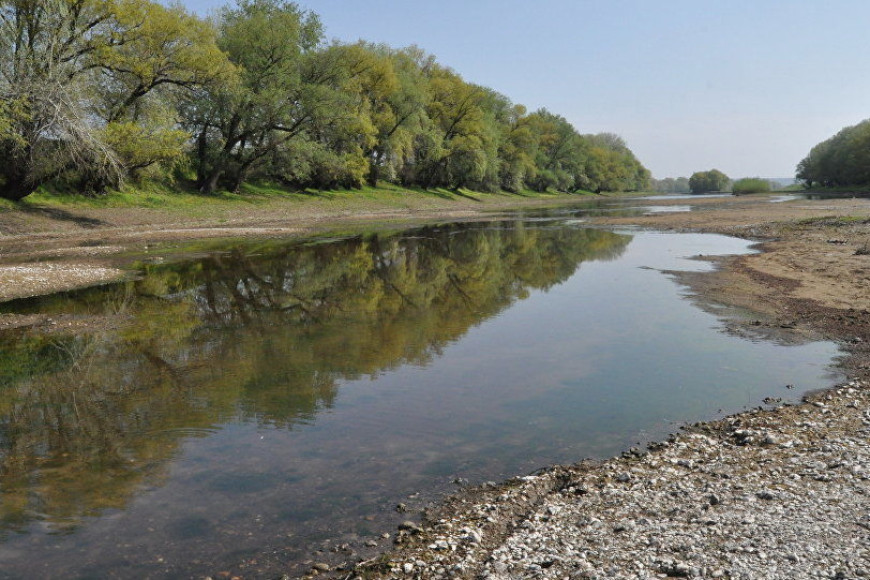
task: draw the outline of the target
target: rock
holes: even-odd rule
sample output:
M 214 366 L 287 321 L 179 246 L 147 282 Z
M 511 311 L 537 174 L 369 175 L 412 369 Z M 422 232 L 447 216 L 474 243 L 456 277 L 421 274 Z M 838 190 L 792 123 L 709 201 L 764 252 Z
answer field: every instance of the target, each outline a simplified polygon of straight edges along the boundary
M 313 564 L 312 569 L 313 571 L 320 572 L 327 572 L 331 570 L 331 568 L 329 564 L 320 562 L 318 563 Z
M 404 531 L 412 533 L 422 533 L 422 528 L 418 525 L 411 521 L 405 521 L 398 525 L 398 529 L 401 531 Z

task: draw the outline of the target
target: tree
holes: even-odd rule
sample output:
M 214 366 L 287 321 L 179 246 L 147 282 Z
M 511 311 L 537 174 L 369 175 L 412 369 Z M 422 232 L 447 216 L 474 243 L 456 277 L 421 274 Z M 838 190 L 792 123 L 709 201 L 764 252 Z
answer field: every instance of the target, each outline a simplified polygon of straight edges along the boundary
M 432 122 L 431 131 L 417 149 L 418 181 L 425 187 L 440 186 L 458 188 L 470 182 L 482 180 L 486 172 L 488 140 L 491 136 L 485 130 L 483 104 L 486 94 L 482 88 L 465 82 L 459 75 L 449 69 L 435 65 L 429 72 L 429 82 L 431 97 L 427 107 L 427 115 Z
M 365 48 L 372 53 L 373 57 L 387 62 L 390 70 L 389 84 L 385 75 L 381 80 L 382 90 L 367 90 L 370 121 L 375 130 L 374 140 L 364 153 L 369 162 L 368 183 L 375 187 L 381 177 L 395 179 L 401 172 L 405 162 L 413 155 L 413 146 L 417 136 L 424 134 L 432 125 L 426 114 L 426 107 L 430 99 L 427 72 L 434 64 L 434 58 L 415 47 L 397 50 L 381 45 L 363 45 Z
M 0 102 L 5 103 L 2 114 L 5 119 L 0 150 L 4 160 L 0 175 L 0 197 L 13 200 L 21 199 L 69 167 L 85 167 L 112 180 L 120 180 L 121 168 L 118 158 L 90 123 L 87 106 L 94 62 L 123 41 L 112 25 L 117 5 L 113 0 L 5 0 L 0 5 Z
M 179 157 L 186 137 L 177 129 L 170 87 L 189 89 L 224 73 L 227 61 L 215 45 L 212 27 L 177 7 L 167 8 L 147 0 L 1 0 L 0 9 L 0 151 L 7 161 L 0 171 L 0 196 L 17 201 L 58 176 L 71 177 L 91 190 L 100 190 L 107 184 L 118 185 L 129 170 L 143 168 L 159 161 Z
M 810 152 L 797 166 L 796 175 L 807 186 L 819 185 L 825 187 L 861 186 L 870 184 L 870 120 L 866 120 L 856 125 L 844 128 L 835 135 L 813 147 Z
M 238 70 L 237 78 L 215 86 L 208 86 L 194 95 L 184 106 L 184 124 L 195 134 L 196 146 L 194 157 L 200 191 L 215 192 L 222 181 L 231 190 L 237 190 L 251 172 L 294 139 L 301 136 L 315 112 L 311 105 L 317 101 L 319 68 L 309 66 L 309 58 L 322 40 L 322 27 L 316 15 L 301 10 L 296 4 L 279 0 L 241 0 L 236 8 L 224 8 L 220 14 L 218 44 Z
M 734 182 L 732 186 L 732 192 L 736 195 L 756 193 L 765 193 L 771 191 L 771 182 L 765 179 L 757 178 L 743 178 Z
M 212 24 L 189 14 L 179 5 L 168 7 L 149 2 L 126 2 L 117 12 L 116 19 L 121 29 L 125 31 L 125 41 L 113 50 L 104 52 L 97 61 L 101 75 L 99 86 L 100 98 L 98 110 L 105 123 L 104 133 L 106 141 L 115 151 L 127 171 L 136 172 L 159 163 L 173 163 L 184 155 L 189 136 L 178 125 L 177 107 L 188 91 L 227 80 L 235 71 L 216 43 L 216 32 Z
M 696 194 L 722 191 L 727 189 L 730 180 L 725 174 L 720 171 L 715 169 L 710 169 L 712 170 L 693 173 L 689 180 L 689 186 L 692 193 Z

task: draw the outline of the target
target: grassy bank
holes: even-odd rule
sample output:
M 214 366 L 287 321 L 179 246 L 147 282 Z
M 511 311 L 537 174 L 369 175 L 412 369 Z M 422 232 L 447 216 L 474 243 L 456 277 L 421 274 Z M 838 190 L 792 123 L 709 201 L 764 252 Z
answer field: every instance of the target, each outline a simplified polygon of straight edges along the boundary
M 411 206 L 453 201 L 502 202 L 513 200 L 550 199 L 597 195 L 588 191 L 571 194 L 527 191 L 517 192 L 480 192 L 463 189 L 454 190 L 442 188 L 409 188 L 387 183 L 360 189 L 332 190 L 292 190 L 268 183 L 246 184 L 238 194 L 224 191 L 213 194 L 203 194 L 191 188 L 169 186 L 164 184 L 149 183 L 135 186 L 130 186 L 98 196 L 86 196 L 71 192 L 42 189 L 18 203 L 0 199 L 0 210 L 11 210 L 41 207 L 71 209 L 144 208 L 149 209 L 195 211 L 273 204 L 325 204 L 339 206 L 355 206 L 371 204 L 381 207 L 407 208 Z

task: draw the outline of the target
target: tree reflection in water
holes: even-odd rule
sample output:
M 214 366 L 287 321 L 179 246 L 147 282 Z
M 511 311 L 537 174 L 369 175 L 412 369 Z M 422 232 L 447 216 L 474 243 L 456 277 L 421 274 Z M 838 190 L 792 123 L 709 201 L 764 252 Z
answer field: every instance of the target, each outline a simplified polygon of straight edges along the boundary
M 246 421 L 289 429 L 313 421 L 319 411 L 334 404 L 340 383 L 407 364 L 424 365 L 471 328 L 537 289 L 547 289 L 569 278 L 583 261 L 612 259 L 622 254 L 631 237 L 596 230 L 504 222 L 426 227 L 403 234 L 366 235 L 327 243 L 263 243 L 244 245 L 194 261 L 145 266 L 140 280 L 71 294 L 7 304 L 5 310 L 95 317 L 94 329 L 77 335 L 16 331 L 0 337 L 0 513 L 5 531 L 22 531 L 38 520 L 54 532 L 72 531 L 84 517 L 124 508 L 139 488 L 160 485 L 181 442 L 229 422 Z

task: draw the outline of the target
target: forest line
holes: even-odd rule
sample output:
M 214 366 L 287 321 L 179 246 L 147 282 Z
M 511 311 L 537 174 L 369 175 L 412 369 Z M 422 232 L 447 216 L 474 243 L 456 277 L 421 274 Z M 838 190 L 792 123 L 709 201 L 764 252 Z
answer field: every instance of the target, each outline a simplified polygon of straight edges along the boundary
M 0 9 L 0 150 L 7 162 L 0 169 L 0 198 L 19 200 L 44 187 L 93 195 L 148 179 L 191 186 L 204 193 L 239 190 L 244 184 L 263 179 L 290 189 L 356 188 L 385 181 L 412 187 L 467 188 L 480 191 L 616 191 L 645 189 L 651 175 L 617 134 L 582 134 L 562 116 L 543 109 L 532 112 L 492 89 L 469 82 L 418 47 L 394 48 L 380 44 L 327 42 L 319 16 L 284 0 L 241 0 L 204 19 L 177 5 L 167 7 L 147 0 L 1 0 Z

